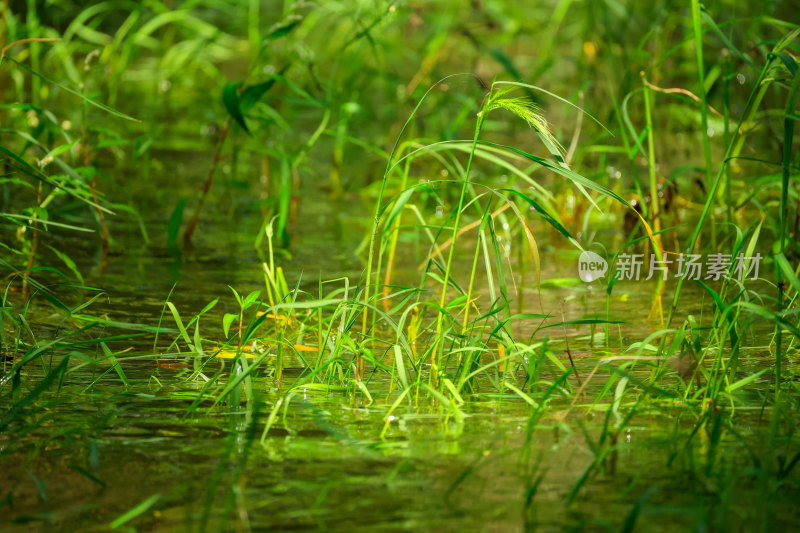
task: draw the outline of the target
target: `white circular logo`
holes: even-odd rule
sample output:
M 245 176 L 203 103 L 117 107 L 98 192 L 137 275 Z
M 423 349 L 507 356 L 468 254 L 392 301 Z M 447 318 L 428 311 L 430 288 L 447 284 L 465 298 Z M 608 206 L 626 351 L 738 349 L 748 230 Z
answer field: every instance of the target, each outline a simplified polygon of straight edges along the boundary
M 588 283 L 604 277 L 608 269 L 608 265 L 605 259 L 596 253 L 589 251 L 584 251 L 579 258 L 578 272 L 581 280 Z

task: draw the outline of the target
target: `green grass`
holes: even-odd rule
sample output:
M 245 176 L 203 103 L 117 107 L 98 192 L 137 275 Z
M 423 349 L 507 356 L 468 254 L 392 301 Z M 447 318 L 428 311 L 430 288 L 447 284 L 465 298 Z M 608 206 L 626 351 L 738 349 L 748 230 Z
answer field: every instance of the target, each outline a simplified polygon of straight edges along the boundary
M 0 304 L 0 458 L 12 472 L 0 486 L 0 515 L 13 517 L 7 526 L 73 527 L 102 524 L 114 529 L 164 527 L 189 530 L 336 529 L 358 508 L 364 529 L 380 525 L 380 518 L 362 510 L 389 502 L 404 513 L 420 478 L 431 493 L 422 515 L 397 516 L 398 528 L 428 529 L 450 523 L 468 530 L 490 523 L 470 489 L 499 486 L 493 521 L 502 528 L 639 530 L 664 523 L 664 529 L 784 529 L 796 519 L 800 449 L 797 433 L 798 221 L 798 33 L 789 3 L 760 6 L 657 1 L 645 10 L 633 5 L 560 1 L 535 6 L 477 1 L 467 12 L 452 1 L 415 5 L 400 2 L 238 3 L 221 1 L 128 3 L 114 0 L 85 6 L 63 1 L 6 6 L 0 31 L 0 212 L 3 283 Z M 760 279 L 737 281 L 733 260 L 725 280 L 630 282 L 611 275 L 621 254 L 653 252 L 660 261 L 691 253 L 762 256 Z M 148 458 L 168 452 L 183 470 L 158 487 L 122 495 L 106 461 L 130 447 Z M 317 201 L 331 204 L 351 241 L 362 239 L 348 258 L 362 274 L 323 275 L 296 258 L 325 254 L 329 229 L 314 226 Z M 148 311 L 105 287 L 120 265 L 140 254 L 145 258 L 128 282 L 173 287 L 134 295 L 153 304 Z M 240 275 L 199 286 L 190 282 L 193 269 L 215 268 L 208 257 L 234 242 L 246 242 L 225 259 Z M 575 264 L 584 249 L 599 252 L 613 267 L 606 278 L 588 286 L 575 279 Z M 68 474 L 104 492 L 88 518 L 63 483 Z M 258 478 L 279 462 L 295 465 L 273 482 L 292 497 L 260 485 Z M 195 426 L 217 430 L 200 450 L 182 432 Z M 137 408 L 166 426 L 149 433 L 127 412 Z M 169 263 L 174 280 L 156 280 L 148 269 Z M 325 463 L 325 452 L 342 461 L 355 457 L 353 466 Z M 470 512 L 452 512 L 463 501 L 476 502 Z M 82 405 L 96 405 L 103 416 L 87 416 Z M 270 506 L 301 501 L 282 514 Z M 161 410 L 180 421 L 169 427 Z

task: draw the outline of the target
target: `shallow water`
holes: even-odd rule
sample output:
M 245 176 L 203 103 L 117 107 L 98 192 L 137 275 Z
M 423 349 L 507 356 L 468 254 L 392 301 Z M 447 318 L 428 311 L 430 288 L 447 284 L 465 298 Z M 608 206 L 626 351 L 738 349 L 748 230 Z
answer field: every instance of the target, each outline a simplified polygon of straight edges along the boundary
M 148 530 L 499 531 L 619 530 L 642 499 L 637 531 L 687 531 L 704 521 L 713 506 L 700 498 L 726 492 L 724 511 L 732 513 L 729 522 L 746 528 L 758 522 L 757 484 L 747 477 L 706 475 L 701 487 L 691 464 L 707 460 L 706 430 L 676 459 L 696 421 L 676 404 L 644 406 L 618 438 L 616 452 L 591 474 L 568 507 L 564 502 L 596 457 L 591 442 L 601 435 L 609 399 L 591 410 L 609 375 L 601 369 L 586 386 L 586 398 L 555 397 L 526 443 L 532 409 L 514 394 L 477 396 L 463 405 L 463 421 L 432 401 L 406 399 L 394 413 L 384 438 L 380 437 L 393 399 L 385 376 L 368 381 L 376 402 L 354 401 L 351 393 L 299 390 L 286 410 L 281 410 L 261 442 L 272 408 L 302 372 L 300 360 L 290 360 L 279 391 L 273 378 L 257 379 L 256 410 L 236 412 L 212 405 L 213 397 L 202 393 L 203 382 L 188 381 L 190 364 L 153 355 L 150 335 L 110 341 L 131 385 L 126 388 L 110 368 L 88 365 L 68 373 L 57 394 L 45 394 L 27 420 L 39 421 L 28 434 L 9 432 L 0 441 L 3 474 L 0 478 L 1 516 L 5 531 L 103 531 L 124 513 L 145 500 L 148 508 L 123 526 Z M 119 241 L 105 260 L 86 243 L 74 242 L 89 284 L 110 294 L 91 307 L 93 314 L 117 321 L 155 326 L 169 291 L 183 317 L 191 316 L 216 296 L 223 300 L 204 323 L 207 337 L 222 338 L 219 316 L 236 310 L 227 285 L 243 293 L 263 287 L 259 261 L 250 243 L 261 222 L 256 213 L 231 220 L 206 221 L 194 254 L 170 255 L 158 236 L 151 247 L 142 245 L 131 226 L 111 226 Z M 303 206 L 308 213 L 290 257 L 281 261 L 290 281 L 315 292 L 318 280 L 348 275 L 354 283 L 364 266 L 353 252 L 364 233 L 346 214 L 319 198 Z M 626 321 L 620 334 L 612 329 L 608 351 L 602 340 L 588 341 L 589 327 L 569 327 L 568 333 L 580 375 L 589 376 L 601 355 L 613 354 L 656 328 L 643 315 L 653 287 L 643 283 L 617 287 L 610 305 L 611 318 Z M 542 306 L 572 319 L 605 313 L 604 287 L 555 287 L 545 284 Z M 762 401 L 756 394 L 752 404 L 737 406 L 738 429 L 758 448 L 768 429 L 767 416 L 752 406 Z M 542 280 L 575 276 L 574 259 L 555 250 L 543 271 Z M 796 485 L 777 503 L 779 527 L 800 520 Z M 746 464 L 746 454 L 728 435 L 723 439 L 726 465 Z M 759 351 L 742 351 L 742 375 L 759 369 L 765 358 Z M 684 313 L 698 313 L 703 299 L 699 289 L 688 287 Z M 408 260 L 399 273 L 413 278 L 415 261 Z M 566 330 L 554 327 L 546 333 L 559 343 Z M 522 339 L 536 324 L 521 324 L 515 331 Z M 612 423 L 619 421 L 632 400 L 628 397 Z M 41 322 L 59 322 L 42 311 Z M 758 381 L 769 390 L 768 374 Z M 494 391 L 487 382 L 478 392 Z M 642 380 L 650 371 L 634 373 Z

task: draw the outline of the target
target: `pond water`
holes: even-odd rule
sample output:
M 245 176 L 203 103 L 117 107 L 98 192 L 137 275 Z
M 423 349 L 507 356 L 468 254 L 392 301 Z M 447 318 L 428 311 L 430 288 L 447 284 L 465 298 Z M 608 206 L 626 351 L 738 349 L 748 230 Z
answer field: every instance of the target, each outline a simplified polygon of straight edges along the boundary
M 164 337 L 154 353 L 152 334 L 108 341 L 129 380 L 127 387 L 109 367 L 86 364 L 67 373 L 58 389 L 42 395 L 33 405 L 26 425 L 1 435 L 0 520 L 7 531 L 104 531 L 109 529 L 217 531 L 315 530 L 324 531 L 621 531 L 700 531 L 709 523 L 737 524 L 740 531 L 761 523 L 765 503 L 757 473 L 748 472 L 750 455 L 764 451 L 770 429 L 762 395 L 736 405 L 738 439 L 726 432 L 716 444 L 712 424 L 695 427 L 701 412 L 677 400 L 637 403 L 640 398 L 628 396 L 614 409 L 606 386 L 609 370 L 597 361 L 657 329 L 642 315 L 654 287 L 643 282 L 617 288 L 610 305 L 610 317 L 626 322 L 622 334 L 612 330 L 608 349 L 602 339 L 589 341 L 589 326 L 570 326 L 571 354 L 586 383 L 585 396 L 557 396 L 540 412 L 512 393 L 496 394 L 489 383 L 478 382 L 476 395 L 467 397 L 457 416 L 438 401 L 407 397 L 388 415 L 398 395 L 385 374 L 377 374 L 368 382 L 374 403 L 348 392 L 299 389 L 285 397 L 305 371 L 299 358 L 287 360 L 282 383 L 267 375 L 254 380 L 255 407 L 236 411 L 217 405 L 202 380 L 190 380 L 192 363 L 188 357 L 164 356 Z M 237 311 L 227 284 L 244 294 L 263 287 L 261 267 L 251 243 L 262 222 L 256 212 L 234 219 L 205 220 L 194 253 L 171 257 L 163 244 L 143 245 L 134 226 L 110 225 L 117 242 L 106 259 L 83 241 L 64 242 L 78 250 L 88 285 L 100 288 L 114 298 L 100 298 L 91 308 L 92 313 L 119 322 L 156 325 L 168 292 L 184 319 L 218 296 L 222 302 L 203 323 L 207 337 L 222 339 L 221 314 Z M 301 207 L 300 243 L 281 262 L 289 281 L 315 291 L 318 280 L 346 276 L 356 283 L 364 266 L 354 251 L 365 232 L 342 206 L 311 198 Z M 544 285 L 542 303 L 571 319 L 605 313 L 605 287 Z M 796 483 L 770 503 L 779 529 L 800 519 Z M 574 256 L 550 249 L 542 280 L 576 277 Z M 769 356 L 763 349 L 742 350 L 741 376 L 757 371 Z M 684 313 L 700 313 L 703 298 L 700 289 L 688 287 Z M 556 355 L 567 365 L 562 328 L 550 330 Z M 26 370 L 30 375 L 42 374 L 66 353 L 59 352 Z M 634 406 L 637 412 L 618 434 L 603 432 L 606 419 L 614 428 Z M 94 357 L 96 348 L 69 351 L 74 362 Z M 62 319 L 42 310 L 39 323 L 60 324 Z M 651 367 L 631 370 L 630 379 L 646 380 Z M 759 378 L 762 390 L 769 391 L 769 373 Z M 104 335 L 120 335 L 120 329 L 109 328 Z M 403 267 L 413 274 L 414 260 Z M 708 457 L 713 447 L 720 457 Z

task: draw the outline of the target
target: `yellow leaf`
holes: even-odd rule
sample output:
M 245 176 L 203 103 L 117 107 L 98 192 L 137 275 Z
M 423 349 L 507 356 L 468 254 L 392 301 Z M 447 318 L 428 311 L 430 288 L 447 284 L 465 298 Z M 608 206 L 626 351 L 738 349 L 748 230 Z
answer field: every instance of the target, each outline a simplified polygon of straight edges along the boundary
M 215 357 L 225 359 L 234 359 L 237 354 L 237 350 L 233 349 L 223 349 L 218 352 Z M 241 351 L 245 357 L 249 359 L 253 359 L 258 356 L 250 350 L 245 349 Z
M 295 350 L 302 352 L 317 352 L 318 348 L 316 347 L 298 344 L 294 344 L 293 346 Z

